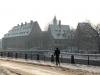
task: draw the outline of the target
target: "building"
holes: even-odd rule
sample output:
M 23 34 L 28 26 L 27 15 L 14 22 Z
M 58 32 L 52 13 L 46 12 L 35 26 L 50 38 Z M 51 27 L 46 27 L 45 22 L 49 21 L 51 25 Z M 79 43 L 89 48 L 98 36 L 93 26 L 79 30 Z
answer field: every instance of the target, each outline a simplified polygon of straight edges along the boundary
M 56 17 L 56 15 L 53 20 L 53 24 L 49 24 L 48 31 L 49 36 L 50 38 L 50 42 L 49 47 L 54 49 L 58 47 L 58 48 L 62 49 L 66 49 L 68 45 L 68 41 L 70 33 L 70 29 L 69 25 L 62 25 L 60 19 L 58 24 Z
M 2 40 L 0 38 L 0 50 L 2 50 Z
M 78 48 L 78 50 L 86 50 L 86 52 L 90 51 L 91 50 L 97 50 L 97 46 L 95 41 L 97 41 L 93 38 L 94 34 L 93 35 L 94 32 L 93 27 L 92 29 L 89 23 L 78 23 L 77 29 L 75 35 Z
M 10 30 L 9 31 L 7 34 L 6 33 L 2 39 L 2 46 L 3 50 L 25 50 L 35 47 L 41 47 L 41 36 L 42 32 L 40 27 L 39 26 L 38 22 L 36 21 L 33 22 L 32 19 L 30 23 L 25 22 L 25 24 L 21 23 L 21 25 L 17 24 L 19 25 L 15 26 Z

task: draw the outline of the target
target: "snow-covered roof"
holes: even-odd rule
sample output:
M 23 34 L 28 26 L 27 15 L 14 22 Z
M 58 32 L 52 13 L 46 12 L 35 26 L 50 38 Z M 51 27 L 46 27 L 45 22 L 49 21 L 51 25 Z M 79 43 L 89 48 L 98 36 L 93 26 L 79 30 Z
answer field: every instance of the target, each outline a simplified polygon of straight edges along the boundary
M 70 29 L 69 25 L 58 25 L 50 24 L 49 26 L 51 33 L 51 34 L 54 38 L 55 39 L 67 39 L 69 35 L 70 31 Z
M 28 35 L 31 31 L 35 23 L 36 22 L 31 21 L 30 23 L 26 23 L 26 21 L 24 25 L 22 22 L 20 26 L 19 23 L 16 27 L 15 25 L 11 30 L 10 29 L 8 33 L 4 35 L 4 38 L 11 37 L 19 36 L 23 36 Z

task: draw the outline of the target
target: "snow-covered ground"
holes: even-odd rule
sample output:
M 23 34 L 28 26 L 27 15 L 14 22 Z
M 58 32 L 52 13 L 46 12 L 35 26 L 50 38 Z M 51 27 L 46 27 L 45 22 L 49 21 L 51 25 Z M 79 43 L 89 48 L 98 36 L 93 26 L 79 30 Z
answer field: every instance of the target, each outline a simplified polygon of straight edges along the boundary
M 45 66 L 52 67 L 56 69 L 58 69 L 58 68 L 64 71 L 66 71 L 66 73 L 69 72 L 71 72 L 71 74 L 59 74 L 59 73 L 48 70 L 47 70 L 36 68 L 32 69 L 34 68 L 30 69 L 30 68 L 27 69 L 28 66 L 22 66 L 22 67 L 19 65 L 20 66 L 8 63 L 2 63 L 1 65 L 8 68 L 17 69 L 22 70 L 22 71 L 31 73 L 33 75 L 100 75 L 100 67 L 98 66 L 85 65 L 77 64 L 63 63 L 60 64 L 60 66 L 56 66 L 54 61 L 54 63 L 52 63 L 48 61 L 42 61 L 30 60 L 18 59 L 4 58 L 0 58 L 2 60 L 9 61 L 7 60 L 11 61 L 23 63 L 31 64 L 41 66 Z

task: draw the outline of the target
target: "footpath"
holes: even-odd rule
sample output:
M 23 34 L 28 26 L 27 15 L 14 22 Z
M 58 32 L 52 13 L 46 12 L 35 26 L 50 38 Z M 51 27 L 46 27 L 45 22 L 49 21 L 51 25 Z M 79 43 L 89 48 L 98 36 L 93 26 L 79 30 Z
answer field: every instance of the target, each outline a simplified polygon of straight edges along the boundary
M 8 58 L 7 58 L 0 58 L 0 73 L 3 73 L 1 74 L 0 75 L 100 75 L 100 67 L 98 66 L 86 65 L 78 64 L 62 63 L 61 62 L 60 66 L 57 66 L 56 67 L 55 62 L 54 63 L 46 61 L 29 60 L 22 59 Z

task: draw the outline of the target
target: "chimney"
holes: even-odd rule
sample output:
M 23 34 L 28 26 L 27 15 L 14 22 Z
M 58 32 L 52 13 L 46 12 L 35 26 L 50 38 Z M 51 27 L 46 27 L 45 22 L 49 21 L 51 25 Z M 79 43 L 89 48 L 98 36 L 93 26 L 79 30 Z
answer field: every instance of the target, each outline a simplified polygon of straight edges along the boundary
M 33 21 L 33 20 L 31 20 L 30 22 L 32 25 Z
M 25 22 L 25 25 L 27 25 L 27 22 Z
M 20 24 L 23 25 L 23 23 Z
M 61 20 L 59 20 L 59 26 L 61 29 Z
M 19 26 L 19 24 L 16 25 Z
M 21 26 L 23 26 L 23 23 L 21 23 Z

